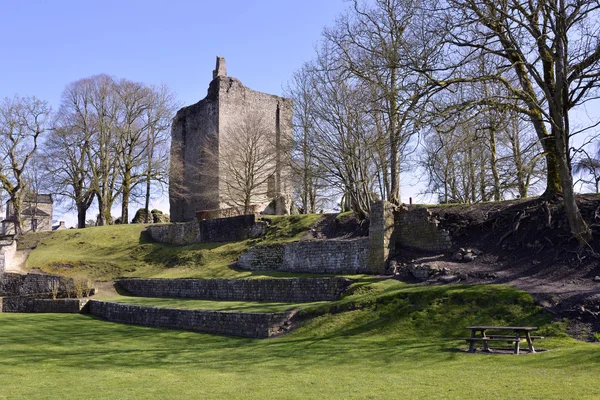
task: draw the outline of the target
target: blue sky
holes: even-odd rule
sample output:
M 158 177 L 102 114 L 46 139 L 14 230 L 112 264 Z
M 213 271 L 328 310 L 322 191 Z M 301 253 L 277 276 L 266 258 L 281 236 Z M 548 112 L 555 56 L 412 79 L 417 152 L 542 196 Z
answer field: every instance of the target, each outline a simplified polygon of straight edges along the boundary
M 152 84 L 166 83 L 176 94 L 181 105 L 192 104 L 205 97 L 217 54 L 226 58 L 228 75 L 239 78 L 249 88 L 280 95 L 283 87 L 297 68 L 313 57 L 315 46 L 325 25 L 331 25 L 349 4 L 342 0 L 246 0 L 182 1 L 94 0 L 18 1 L 1 0 L 0 33 L 2 40 L 2 60 L 0 64 L 0 98 L 16 95 L 33 96 L 49 101 L 57 109 L 61 94 L 67 83 L 100 73 Z M 74 216 L 57 211 L 54 219 L 66 219 L 68 225 L 76 223 Z M 168 202 L 163 199 L 152 206 L 168 211 Z M 88 217 L 93 218 L 96 210 L 90 210 Z
M 294 71 L 311 58 L 323 27 L 334 22 L 336 17 L 349 5 L 342 0 L 326 0 L 276 1 L 272 0 L 226 1 L 171 1 L 103 0 L 11 1 L 3 0 L 0 17 L 0 33 L 3 57 L 0 66 L 0 98 L 17 94 L 24 96 L 34 95 L 57 105 L 65 85 L 80 78 L 102 73 L 152 84 L 164 83 L 174 90 L 182 104 L 192 104 L 205 96 L 217 55 L 226 57 L 229 75 L 237 77 L 247 86 L 267 93 L 281 94 L 282 87 Z

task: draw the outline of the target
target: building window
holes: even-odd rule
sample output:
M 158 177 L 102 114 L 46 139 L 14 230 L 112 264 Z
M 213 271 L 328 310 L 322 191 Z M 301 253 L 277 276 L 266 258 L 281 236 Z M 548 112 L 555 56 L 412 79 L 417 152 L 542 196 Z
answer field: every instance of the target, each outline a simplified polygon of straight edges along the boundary
M 38 220 L 36 219 L 32 219 L 31 222 L 31 228 L 33 232 L 36 232 L 38 228 Z

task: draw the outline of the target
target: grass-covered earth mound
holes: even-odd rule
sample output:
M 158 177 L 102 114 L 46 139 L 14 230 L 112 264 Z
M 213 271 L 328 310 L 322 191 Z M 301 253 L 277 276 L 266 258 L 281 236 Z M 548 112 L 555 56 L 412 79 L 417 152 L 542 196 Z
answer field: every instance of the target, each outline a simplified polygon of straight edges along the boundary
M 236 270 L 230 267 L 243 251 L 254 245 L 266 243 L 279 243 L 296 240 L 306 235 L 311 226 L 321 218 L 319 214 L 285 217 L 273 216 L 268 218 L 270 225 L 265 237 L 257 239 L 226 243 L 209 243 L 180 246 L 152 243 L 143 232 L 147 226 L 139 224 L 93 227 L 82 229 L 57 231 L 49 235 L 45 232 L 25 235 L 25 241 L 31 247 L 36 247 L 31 253 L 27 262 L 28 268 L 50 273 L 69 276 L 82 275 L 103 281 L 111 280 L 121 277 L 186 278 L 246 278 L 258 275 L 252 272 Z M 259 275 L 290 276 L 282 273 L 261 273 Z

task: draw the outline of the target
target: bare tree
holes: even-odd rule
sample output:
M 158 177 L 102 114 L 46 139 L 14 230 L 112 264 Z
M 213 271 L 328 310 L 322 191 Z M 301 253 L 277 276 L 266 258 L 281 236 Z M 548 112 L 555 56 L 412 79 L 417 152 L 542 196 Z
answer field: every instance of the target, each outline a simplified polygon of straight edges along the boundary
M 137 184 L 141 182 L 143 169 L 140 168 L 145 159 L 146 146 L 143 144 L 149 121 L 142 119 L 147 115 L 147 111 L 150 106 L 151 91 L 143 84 L 122 79 L 115 83 L 114 87 L 115 93 L 115 100 L 118 104 L 118 116 L 116 121 L 118 133 L 116 138 L 117 148 L 116 157 L 118 164 L 120 183 L 121 207 L 121 224 L 127 224 L 129 220 L 128 212 L 131 193 Z
M 400 202 L 400 181 L 401 163 L 406 147 L 413 135 L 418 132 L 420 105 L 426 98 L 423 76 L 412 72 L 417 66 L 421 68 L 430 64 L 438 51 L 421 32 L 422 12 L 419 1 L 409 0 L 377 0 L 370 2 L 359 0 L 353 0 L 352 11 L 340 18 L 334 28 L 326 30 L 324 36 L 341 62 L 339 67 L 362 81 L 371 97 L 370 112 L 374 117 L 379 138 L 379 151 L 375 156 L 379 158 L 382 193 L 386 199 L 396 204 Z
M 452 93 L 445 92 L 439 93 L 431 104 L 432 113 L 426 126 L 431 126 L 425 136 L 421 164 L 428 176 L 430 193 L 438 194 L 441 202 L 472 202 L 493 200 L 498 201 L 507 197 L 527 197 L 530 186 L 537 183 L 541 172 L 543 153 L 538 141 L 531 137 L 518 112 L 514 111 L 507 93 L 494 82 L 478 81 L 463 84 Z M 502 106 L 495 101 L 502 97 L 506 97 L 506 102 Z
M 151 198 L 153 182 L 161 185 L 167 183 L 169 172 L 169 154 L 170 130 L 172 118 L 178 105 L 175 100 L 175 97 L 169 88 L 164 86 L 152 87 L 153 98 L 150 106 L 146 111 L 146 121 L 148 121 L 148 127 L 144 139 L 144 146 L 145 158 L 143 166 L 142 179 L 145 184 L 144 205 L 146 212 L 146 223 L 150 223 L 151 214 L 149 208 L 149 203 Z
M 115 79 L 107 75 L 98 75 L 90 78 L 90 91 L 89 100 L 94 120 L 94 134 L 91 139 L 91 144 L 88 149 L 87 157 L 88 161 L 88 169 L 91 179 L 91 184 L 97 200 L 99 212 L 97 220 L 98 225 L 112 224 L 111 208 L 120 193 L 119 180 L 119 160 L 118 156 L 120 147 L 118 123 L 119 113 L 119 103 L 115 89 Z
M 458 83 L 473 81 L 494 81 L 503 85 L 511 96 L 519 100 L 515 109 L 529 117 L 545 153 L 547 170 L 547 185 L 545 195 L 563 194 L 565 208 L 572 233 L 582 244 L 591 240 L 591 232 L 582 218 L 575 201 L 571 168 L 570 139 L 574 133 L 570 128 L 569 111 L 596 96 L 600 75 L 597 71 L 600 59 L 599 15 L 600 5 L 596 0 L 540 0 L 525 2 L 513 0 L 499 2 L 491 0 L 449 0 L 442 14 L 431 20 L 431 25 L 442 30 L 447 51 L 446 68 L 439 66 L 430 75 L 436 86 L 443 88 Z M 456 76 L 457 64 L 467 64 L 480 57 L 503 60 L 492 74 L 465 76 Z
M 119 80 L 106 75 L 98 75 L 71 83 L 65 89 L 53 132 L 45 146 L 45 158 L 48 172 L 52 177 L 54 191 L 72 200 L 78 212 L 78 227 L 85 227 L 87 210 L 96 198 L 99 206 L 98 224 L 112 223 L 111 208 L 117 198 L 121 197 L 122 221 L 127 223 L 130 199 L 138 185 L 146 184 L 146 208 L 149 201 L 152 183 L 158 180 L 164 182 L 168 159 L 163 148 L 167 142 L 167 133 L 174 107 L 173 95 L 165 86 L 153 87 L 123 79 Z
M 315 111 L 314 106 L 315 96 L 310 64 L 305 64 L 302 68 L 294 73 L 291 81 L 288 85 L 286 96 L 293 99 L 294 109 L 294 147 L 292 155 L 292 168 L 294 187 L 294 192 L 302 213 L 316 213 L 318 207 L 322 205 L 325 190 L 324 171 L 317 161 L 311 141 L 311 137 L 315 134 Z
M 322 172 L 322 177 L 329 185 L 331 189 L 337 189 L 353 210 L 363 217 L 369 214 L 371 201 L 377 185 L 375 155 L 376 146 L 378 139 L 372 116 L 368 111 L 371 98 L 362 80 L 354 78 L 339 68 L 339 60 L 329 52 L 330 48 L 325 44 L 320 50 L 311 72 L 311 81 L 313 96 L 312 114 L 314 132 L 310 135 L 310 143 L 312 153 Z
M 276 144 L 272 141 L 273 132 L 269 130 L 260 115 L 254 114 L 245 114 L 238 123 L 230 125 L 219 138 L 218 150 L 219 176 L 224 187 L 224 196 L 221 200 L 225 203 L 235 207 L 243 208 L 245 214 L 250 212 L 251 205 L 261 199 L 267 201 L 275 196 L 274 179 L 277 152 L 275 148 Z
M 89 156 L 92 152 L 91 148 L 96 132 L 96 120 L 95 111 L 92 105 L 94 89 L 93 78 L 85 78 L 67 85 L 62 95 L 53 130 L 44 144 L 42 154 L 45 169 L 49 179 L 52 190 L 64 198 L 70 199 L 77 212 L 78 228 L 86 228 L 86 214 L 94 199 L 96 187 L 92 185 L 92 179 Z
M 47 130 L 51 109 L 47 102 L 31 97 L 22 98 L 15 95 L 14 99 L 6 98 L 0 103 L 0 183 L 3 189 L 8 195 L 14 217 L 15 234 L 22 234 L 22 201 L 26 184 L 25 173 L 27 166 L 36 153 L 40 139 Z

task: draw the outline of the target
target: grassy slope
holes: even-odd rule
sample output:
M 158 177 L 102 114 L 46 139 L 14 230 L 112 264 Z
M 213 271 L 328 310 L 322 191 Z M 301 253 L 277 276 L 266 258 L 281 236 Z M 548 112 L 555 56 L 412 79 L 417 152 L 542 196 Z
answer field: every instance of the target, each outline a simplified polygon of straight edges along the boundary
M 257 273 L 249 271 L 238 271 L 229 267 L 247 248 L 253 245 L 265 243 L 277 243 L 296 240 L 304 234 L 310 225 L 320 218 L 320 214 L 288 217 L 271 217 L 272 224 L 265 238 L 228 243 L 213 243 L 184 246 L 172 246 L 148 242 L 141 234 L 145 225 L 121 225 L 60 231 L 42 237 L 37 247 L 30 255 L 27 264 L 29 268 L 37 268 L 49 273 L 64 275 L 84 275 L 96 280 L 110 280 L 120 277 L 199 278 L 239 278 L 268 275 L 273 276 L 289 276 L 289 274 L 265 273 Z M 26 235 L 26 241 L 31 242 L 34 236 Z
M 364 283 L 340 303 L 364 308 L 320 317 L 306 322 L 291 334 L 268 340 L 242 339 L 109 323 L 81 315 L 33 314 L 0 314 L 0 399 L 148 399 L 214 398 L 219 399 L 389 399 L 393 398 L 422 399 L 595 399 L 600 397 L 597 379 L 600 368 L 598 347 L 560 336 L 561 328 L 548 322 L 550 317 L 534 305 L 530 295 L 503 286 L 447 287 L 417 287 L 390 281 Z M 542 327 L 540 334 L 560 334 L 538 344 L 551 351 L 522 356 L 463 353 L 466 343 L 449 339 L 466 334 L 465 325 L 481 323 L 533 323 Z

